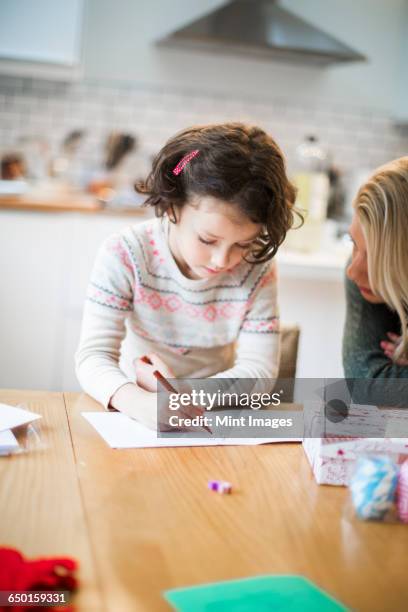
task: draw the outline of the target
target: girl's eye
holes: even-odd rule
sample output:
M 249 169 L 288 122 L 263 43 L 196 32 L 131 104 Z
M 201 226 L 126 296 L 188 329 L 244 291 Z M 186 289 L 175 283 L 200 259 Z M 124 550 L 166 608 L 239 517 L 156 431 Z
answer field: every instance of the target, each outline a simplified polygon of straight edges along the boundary
M 203 238 L 199 236 L 198 237 L 199 241 L 207 245 L 210 245 L 215 243 L 215 241 L 208 241 Z
M 214 240 L 207 240 L 203 238 L 200 236 L 198 236 L 199 241 L 207 245 L 212 245 L 216 243 L 216 241 Z M 251 245 L 251 243 L 249 244 L 244 245 L 238 244 L 236 244 L 237 247 L 243 250 L 244 250 L 248 249 Z

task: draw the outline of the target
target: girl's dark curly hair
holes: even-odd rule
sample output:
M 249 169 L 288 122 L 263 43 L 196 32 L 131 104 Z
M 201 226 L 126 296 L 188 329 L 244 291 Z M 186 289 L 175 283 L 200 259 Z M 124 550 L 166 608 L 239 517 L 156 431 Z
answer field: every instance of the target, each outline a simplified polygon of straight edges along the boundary
M 153 160 L 152 169 L 146 180 L 137 182 L 135 188 L 138 193 L 147 194 L 145 206 L 154 206 L 157 216 L 168 214 L 170 219 L 175 217 L 173 207 L 182 207 L 196 196 L 211 196 L 234 205 L 253 222 L 262 225 L 264 229 L 251 250 L 252 263 L 261 263 L 273 258 L 285 238 L 287 231 L 293 226 L 296 214 L 303 221 L 300 213 L 294 209 L 296 190 L 287 177 L 284 156 L 275 141 L 260 128 L 239 123 L 227 123 L 218 125 L 193 126 L 182 131 L 169 140 Z M 185 155 L 198 148 L 199 154 L 191 160 L 177 176 L 173 174 L 173 169 Z

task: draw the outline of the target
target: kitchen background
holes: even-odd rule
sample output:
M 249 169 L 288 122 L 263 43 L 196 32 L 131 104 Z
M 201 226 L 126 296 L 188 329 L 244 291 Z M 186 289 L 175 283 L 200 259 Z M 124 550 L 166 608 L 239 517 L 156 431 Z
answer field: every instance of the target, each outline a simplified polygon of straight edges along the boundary
M 323 223 L 308 245 L 295 240 L 280 255 L 281 320 L 301 325 L 298 376 L 341 376 L 341 334 L 344 316 L 343 274 L 349 248 L 343 237 L 357 185 L 375 166 L 408 153 L 408 0 L 335 0 L 281 1 L 274 4 L 330 35 L 366 59 L 352 62 L 331 61 L 308 53 L 305 46 L 289 60 L 280 61 L 271 53 L 261 55 L 237 48 L 202 50 L 197 40 L 187 48 L 158 42 L 175 31 L 230 4 L 220 0 L 166 1 L 52 0 L 2 0 L 0 7 L 0 157 L 12 163 L 2 165 L 4 179 L 7 170 L 16 180 L 0 181 L 0 238 L 2 286 L 2 315 L 0 325 L 0 383 L 1 387 L 77 390 L 73 362 L 87 280 L 98 245 L 105 236 L 126 224 L 142 221 L 141 202 L 132 189 L 132 182 L 147 173 L 152 157 L 171 135 L 190 124 L 237 120 L 258 123 L 276 139 L 287 156 L 291 175 L 299 172 L 300 145 L 308 135 L 317 139 L 312 145 L 325 159 L 318 171 L 331 176 L 330 221 Z M 108 155 L 119 151 L 128 151 L 114 177 L 106 168 Z M 262 0 L 247 0 L 253 17 Z M 257 28 L 251 17 L 247 28 Z

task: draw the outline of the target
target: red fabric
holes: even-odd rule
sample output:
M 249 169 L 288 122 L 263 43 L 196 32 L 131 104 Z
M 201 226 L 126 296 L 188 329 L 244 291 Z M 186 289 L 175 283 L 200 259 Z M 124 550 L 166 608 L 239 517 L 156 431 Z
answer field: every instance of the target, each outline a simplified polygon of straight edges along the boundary
M 0 548 L 0 591 L 52 591 L 56 590 L 75 591 L 78 585 L 76 579 L 72 574 L 77 568 L 78 564 L 75 560 L 68 558 L 41 558 L 34 560 L 26 560 L 19 551 L 9 548 Z M 23 606 L 0 607 L 0 611 L 11 612 L 33 612 L 40 609 L 55 610 L 59 609 L 68 612 L 73 608 L 69 606 L 41 607 Z

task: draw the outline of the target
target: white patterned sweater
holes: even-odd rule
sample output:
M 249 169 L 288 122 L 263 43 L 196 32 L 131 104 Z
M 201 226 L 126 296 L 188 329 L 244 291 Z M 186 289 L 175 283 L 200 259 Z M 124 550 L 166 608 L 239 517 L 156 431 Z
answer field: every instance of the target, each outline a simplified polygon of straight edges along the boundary
M 233 378 L 274 379 L 277 375 L 280 348 L 279 323 L 276 297 L 277 291 L 276 266 L 274 262 L 252 265 L 242 261 L 230 271 L 205 279 L 191 280 L 181 273 L 168 246 L 168 221 L 155 218 L 129 227 L 108 238 L 99 250 L 92 273 L 84 309 L 80 341 L 76 356 L 76 368 L 77 376 L 84 391 L 107 407 L 112 396 L 124 384 L 135 381 L 133 360 L 145 354 L 156 352 L 175 373 L 176 377 L 203 378 L 212 377 Z

